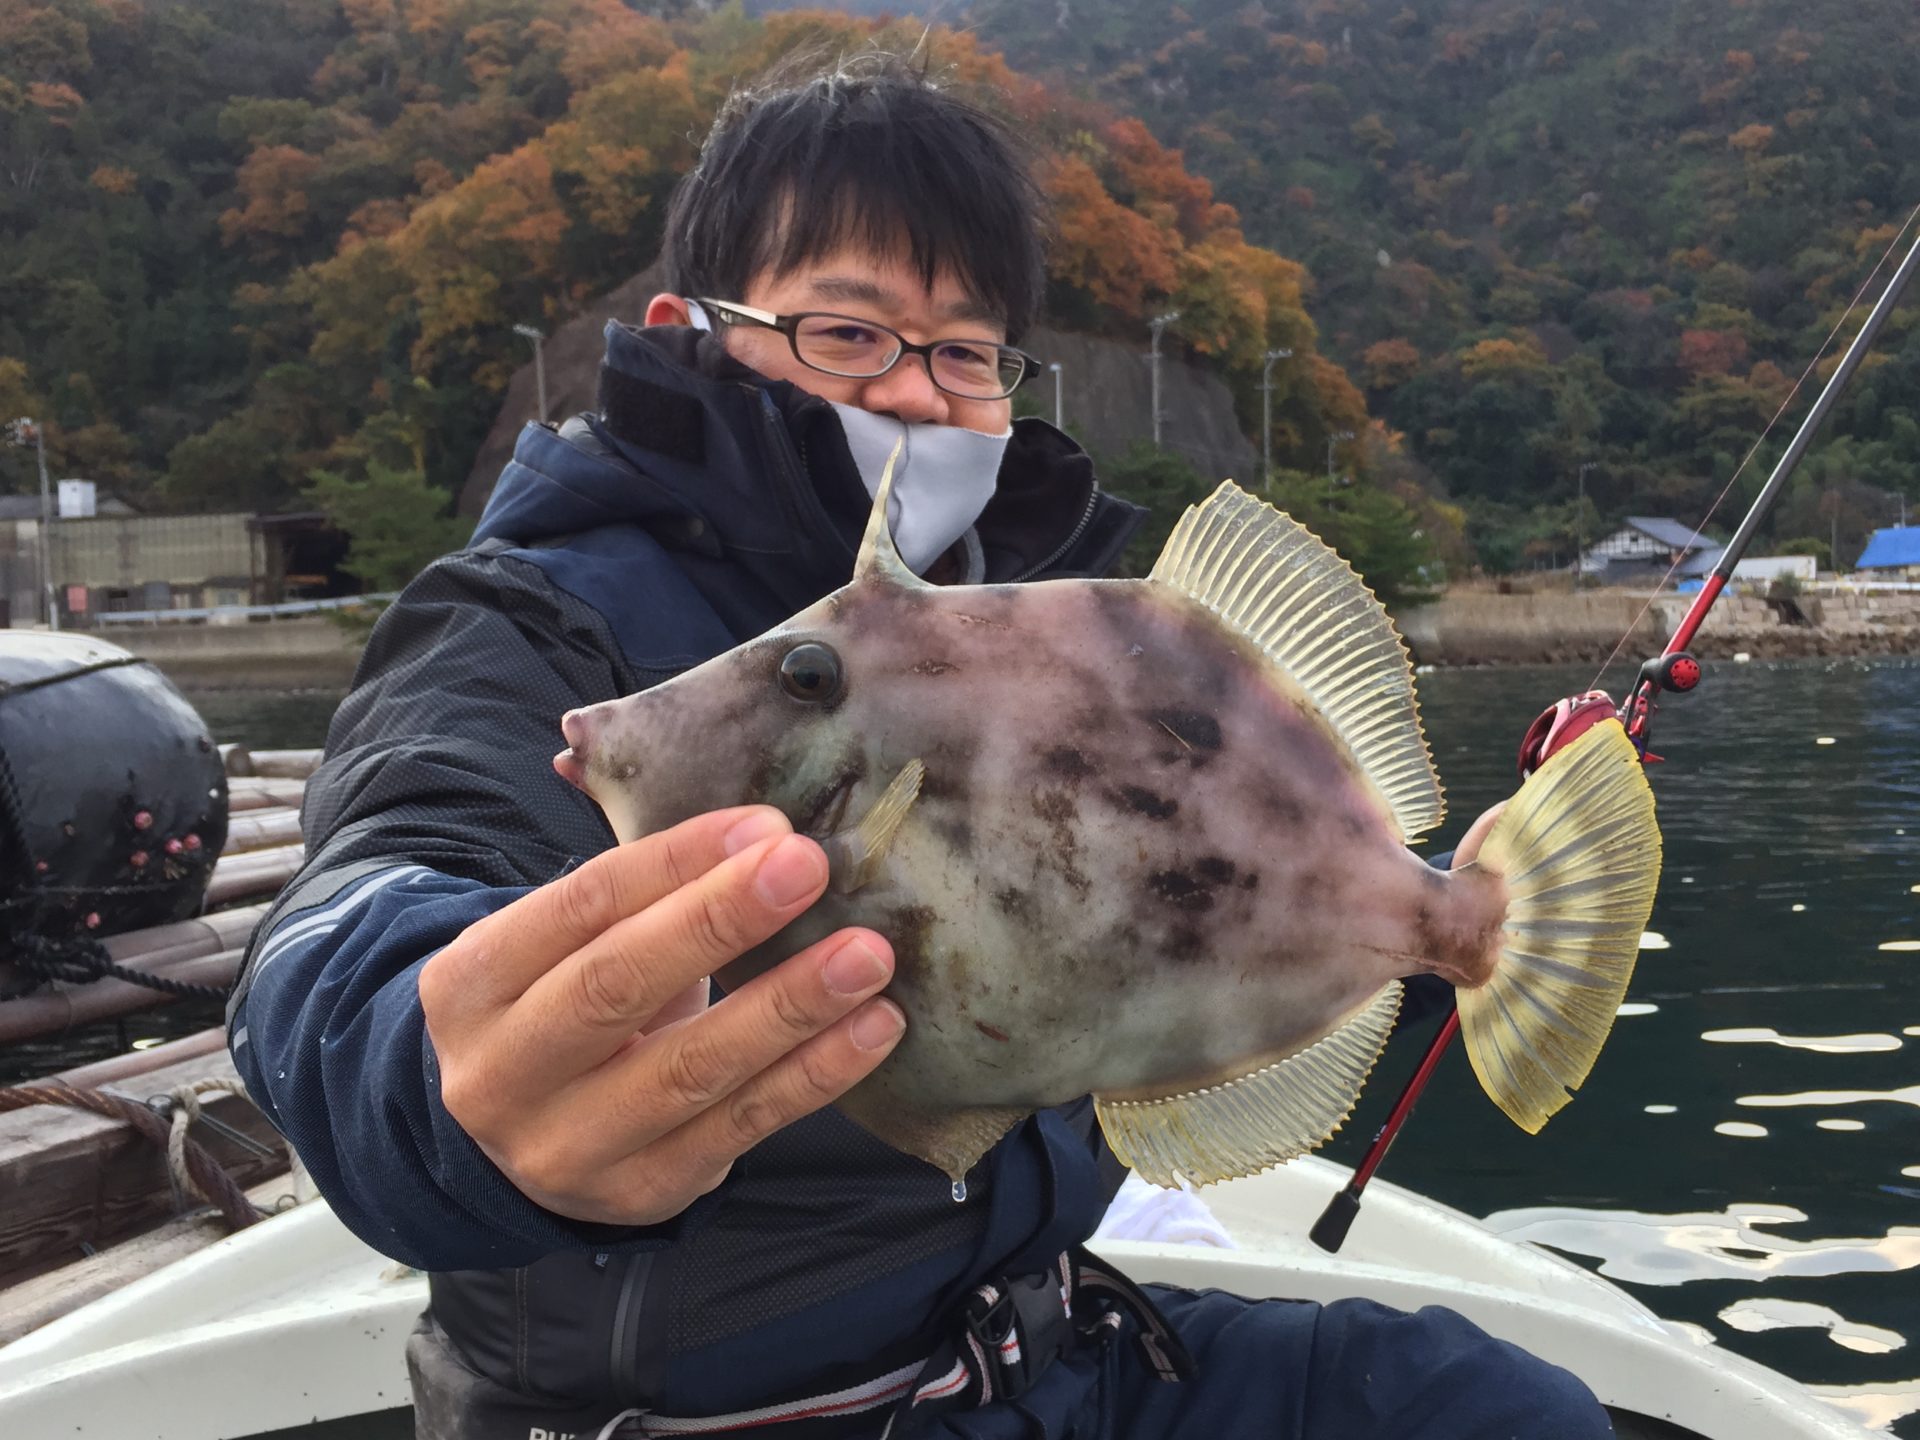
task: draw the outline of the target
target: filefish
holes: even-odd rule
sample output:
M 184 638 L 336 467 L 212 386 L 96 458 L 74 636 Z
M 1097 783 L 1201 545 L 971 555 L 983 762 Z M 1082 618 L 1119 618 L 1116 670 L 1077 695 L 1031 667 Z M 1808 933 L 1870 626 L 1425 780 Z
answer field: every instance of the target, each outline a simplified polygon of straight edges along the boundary
M 1470 862 L 1442 872 L 1408 847 L 1445 813 L 1404 646 L 1383 608 L 1347 563 L 1298 523 L 1228 482 L 1183 516 L 1148 578 L 937 587 L 901 562 L 888 526 L 891 472 L 878 494 L 850 583 L 770 631 L 643 693 L 566 714 L 556 768 L 598 802 L 622 842 L 727 805 L 769 803 L 826 848 L 832 877 L 821 901 L 716 978 L 729 990 L 846 925 L 868 926 L 890 940 L 906 1034 L 886 1061 L 837 1103 L 877 1137 L 961 1180 L 995 1142 L 1030 1113 L 1089 1095 L 1116 1155 L 1151 1182 L 1200 1184 L 1251 1174 L 1318 1146 L 1346 1119 L 1395 1022 L 1404 976 L 1434 972 L 1454 984 L 1470 1060 L 1486 1092 L 1522 1128 L 1535 1132 L 1589 1074 L 1626 989 L 1657 885 L 1661 849 L 1650 786 L 1621 726 L 1597 725 L 1525 781 Z

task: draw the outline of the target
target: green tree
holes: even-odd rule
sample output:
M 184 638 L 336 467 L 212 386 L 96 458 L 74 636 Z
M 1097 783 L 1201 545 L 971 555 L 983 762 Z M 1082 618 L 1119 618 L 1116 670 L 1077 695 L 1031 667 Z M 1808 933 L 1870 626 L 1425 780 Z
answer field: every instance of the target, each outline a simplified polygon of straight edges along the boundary
M 396 469 L 373 461 L 362 480 L 337 472 L 313 471 L 306 489 L 307 496 L 349 537 L 350 545 L 341 567 L 375 591 L 400 590 L 431 561 L 462 546 L 472 533 L 473 521 L 450 515 L 451 496 L 429 484 L 421 471 Z
M 1437 548 L 1415 511 L 1401 499 L 1370 483 L 1296 471 L 1278 471 L 1271 489 L 1271 502 L 1307 528 L 1342 556 L 1389 609 L 1425 603 L 1435 598 L 1445 579 Z
M 1120 454 L 1099 459 L 1097 467 L 1104 489 L 1148 508 L 1150 514 L 1135 533 L 1115 573 L 1126 577 L 1142 577 L 1149 573 L 1178 520 L 1187 508 L 1202 501 L 1216 486 L 1180 456 L 1141 440 Z

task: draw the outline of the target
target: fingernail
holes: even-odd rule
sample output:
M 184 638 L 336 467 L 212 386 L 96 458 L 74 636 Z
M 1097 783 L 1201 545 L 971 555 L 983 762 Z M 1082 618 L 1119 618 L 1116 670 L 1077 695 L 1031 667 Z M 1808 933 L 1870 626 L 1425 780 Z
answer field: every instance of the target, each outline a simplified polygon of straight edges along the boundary
M 823 858 L 817 847 L 790 835 L 769 851 L 760 864 L 755 879 L 755 890 L 766 903 L 783 908 L 797 902 L 819 887 L 825 878 Z
M 876 1000 L 857 1014 L 852 1024 L 850 1032 L 856 1046 L 866 1051 L 883 1048 L 894 1042 L 905 1030 L 905 1017 L 898 1007 L 886 1000 Z
M 788 832 L 790 828 L 784 817 L 776 811 L 763 809 L 756 811 L 737 822 L 723 837 L 723 847 L 726 855 L 730 857 L 758 842 Z
M 826 963 L 824 973 L 828 988 L 838 995 L 854 994 L 870 988 L 886 977 L 887 967 L 883 959 L 862 940 L 854 939 L 835 952 Z

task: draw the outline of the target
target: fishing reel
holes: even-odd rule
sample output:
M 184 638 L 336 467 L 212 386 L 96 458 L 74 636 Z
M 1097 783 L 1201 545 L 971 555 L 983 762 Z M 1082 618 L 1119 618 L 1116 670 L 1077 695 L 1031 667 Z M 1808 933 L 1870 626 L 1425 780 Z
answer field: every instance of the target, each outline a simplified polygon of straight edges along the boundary
M 1607 691 L 1593 690 L 1558 701 L 1542 713 L 1530 726 L 1520 745 L 1517 769 L 1523 781 L 1541 767 L 1546 760 L 1598 723 L 1619 717 L 1615 704 Z
M 1702 667 L 1696 658 L 1684 650 L 1674 650 L 1645 662 L 1620 716 L 1644 763 L 1659 763 L 1663 758 L 1650 752 L 1650 726 L 1656 707 L 1654 697 L 1657 692 L 1680 694 L 1689 692 L 1696 688 L 1702 677 Z
M 1625 704 L 1617 708 L 1607 691 L 1594 690 L 1556 702 L 1533 722 L 1520 744 L 1517 769 L 1524 780 L 1552 756 L 1595 725 L 1609 719 L 1619 719 L 1645 760 L 1657 761 L 1660 757 L 1647 755 L 1646 743 L 1655 692 L 1686 693 L 1697 687 L 1703 675 L 1701 664 L 1689 653 L 1681 649 L 1645 661 Z
M 1673 693 L 1686 693 L 1696 688 L 1702 677 L 1702 667 L 1696 658 L 1682 649 L 1647 660 L 1640 670 L 1640 682 L 1650 683 L 1653 688 Z

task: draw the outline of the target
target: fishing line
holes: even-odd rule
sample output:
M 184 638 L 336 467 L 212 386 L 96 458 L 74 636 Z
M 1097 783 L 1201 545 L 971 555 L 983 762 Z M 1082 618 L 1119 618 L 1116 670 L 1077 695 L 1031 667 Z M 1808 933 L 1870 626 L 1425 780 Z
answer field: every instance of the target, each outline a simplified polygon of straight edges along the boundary
M 1694 540 L 1699 540 L 1704 529 L 1732 491 L 1754 457 L 1793 403 L 1808 377 L 1812 375 L 1890 258 L 1898 248 L 1920 214 L 1918 204 L 1895 235 L 1848 305 L 1764 428 L 1694 530 Z M 1674 559 L 1586 688 L 1590 691 L 1602 688 L 1601 681 L 1687 557 L 1683 553 Z

